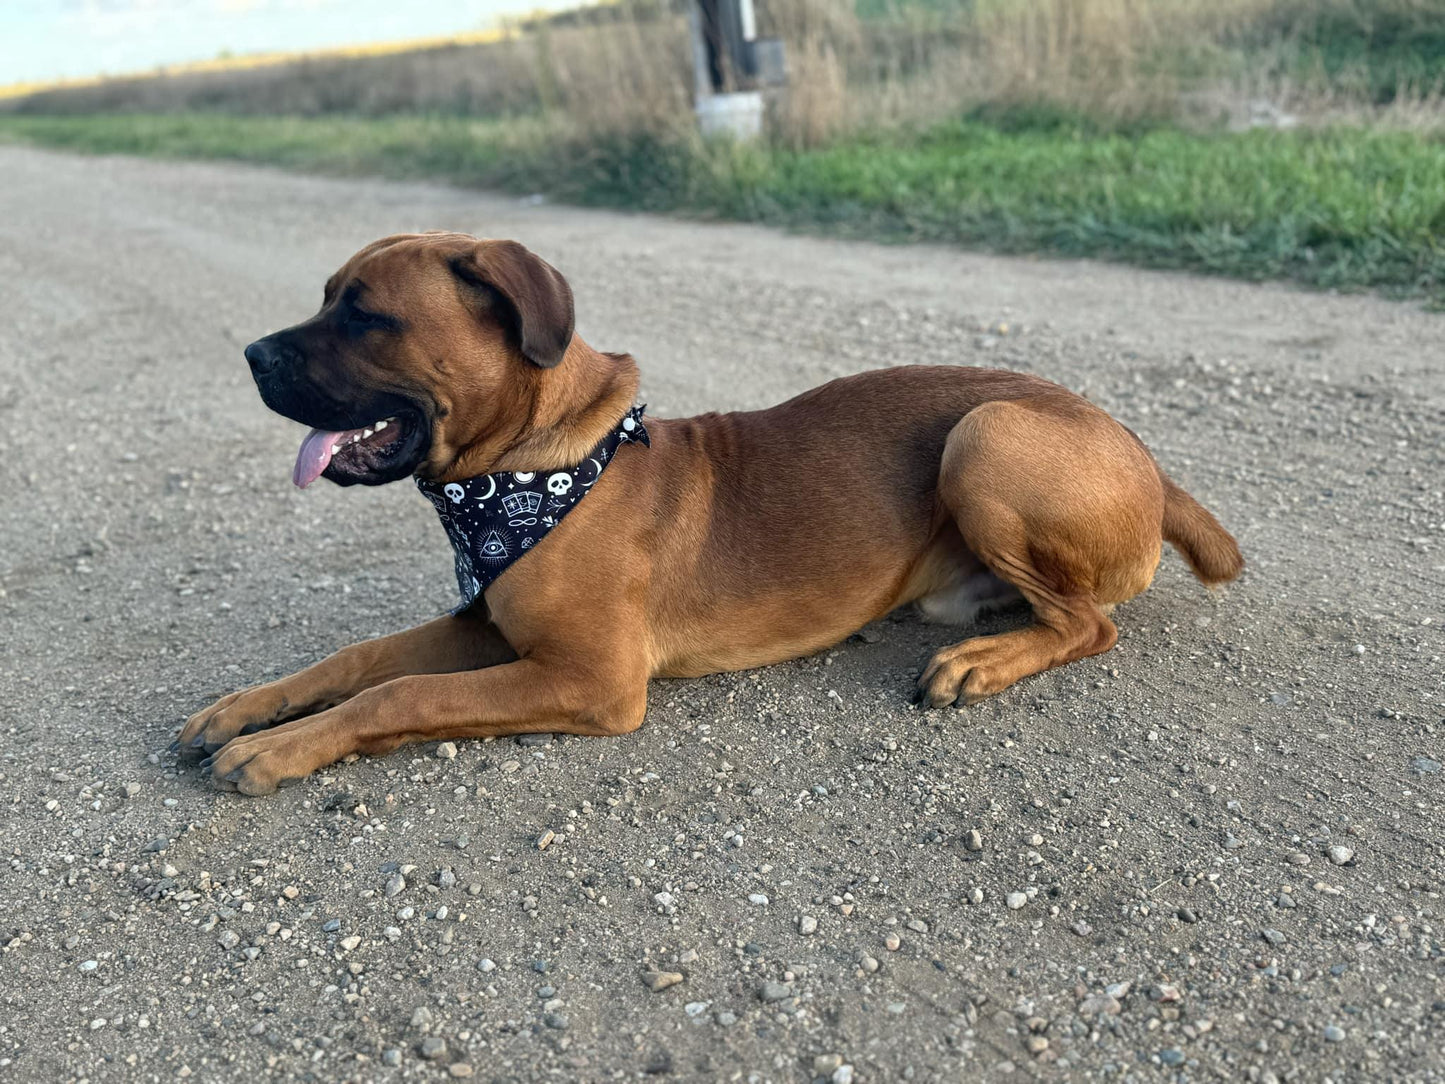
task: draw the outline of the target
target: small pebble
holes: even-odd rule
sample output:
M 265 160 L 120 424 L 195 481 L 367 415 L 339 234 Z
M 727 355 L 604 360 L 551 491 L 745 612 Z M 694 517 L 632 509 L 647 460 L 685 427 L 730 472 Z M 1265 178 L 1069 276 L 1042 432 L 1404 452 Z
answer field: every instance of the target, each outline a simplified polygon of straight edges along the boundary
M 436 756 L 438 759 L 453 760 L 457 757 L 457 746 L 452 742 L 441 742 L 436 749 Z
M 793 991 L 790 986 L 778 982 L 770 981 L 762 984 L 758 990 L 758 998 L 765 1003 L 772 1003 L 784 1000 L 792 996 Z
M 1016 891 L 1008 894 L 1006 898 L 1006 904 L 1009 909 L 1014 910 L 1018 910 L 1025 906 L 1028 901 L 1026 893 Z
M 982 850 L 983 844 L 981 833 L 975 828 L 968 831 L 965 836 L 964 841 L 965 849 L 972 852 L 977 852 Z
M 816 932 L 818 924 L 815 917 L 808 915 L 804 915 L 799 917 L 798 924 L 799 932 L 803 935 L 807 936 Z
M 438 1036 L 430 1036 L 422 1040 L 419 1046 L 419 1051 L 423 1057 L 429 1060 L 437 1060 L 445 1055 L 447 1048 L 445 1039 Z
M 1354 853 L 1351 848 L 1343 845 L 1334 845 L 1328 848 L 1328 856 L 1330 861 L 1337 866 L 1342 866 L 1347 864 L 1354 858 Z
M 1333 1043 L 1339 1042 L 1344 1040 L 1346 1036 L 1345 1030 L 1335 1025 L 1330 1025 L 1325 1028 L 1323 1033 L 1326 1040 Z
M 406 889 L 406 881 L 402 874 L 398 872 L 392 874 L 388 879 L 385 885 L 384 890 L 386 897 L 393 898 Z
M 685 977 L 681 973 L 661 971 L 645 971 L 642 977 L 644 984 L 653 992 L 661 991 L 683 982 Z

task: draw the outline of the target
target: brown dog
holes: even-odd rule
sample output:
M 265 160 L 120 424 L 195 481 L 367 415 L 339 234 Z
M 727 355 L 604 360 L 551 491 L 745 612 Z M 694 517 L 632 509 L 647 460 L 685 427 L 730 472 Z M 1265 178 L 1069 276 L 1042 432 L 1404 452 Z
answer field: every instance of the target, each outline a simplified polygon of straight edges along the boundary
M 652 445 L 623 446 L 574 510 L 460 614 L 345 649 L 298 674 L 225 697 L 186 722 L 177 746 L 205 751 L 214 778 L 247 794 L 263 794 L 354 752 L 382 754 L 406 742 L 551 731 L 617 736 L 642 724 L 650 677 L 700 675 L 773 663 L 820 650 L 906 602 L 943 620 L 968 621 L 983 606 L 1022 596 L 1035 621 L 1017 631 L 966 640 L 938 651 L 919 679 L 919 696 L 931 706 L 976 701 L 1040 671 L 1110 649 L 1118 635 L 1106 611 L 1148 587 L 1167 539 L 1207 585 L 1234 579 L 1243 566 L 1235 541 L 1206 510 L 1167 478 L 1135 434 L 1068 390 L 1033 376 L 973 368 L 911 366 L 841 378 L 766 411 L 647 422 Z M 499 471 L 545 472 L 578 465 L 627 412 L 639 388 L 631 356 L 596 352 L 574 335 L 572 293 L 559 272 L 515 242 L 426 233 L 386 238 L 361 250 L 328 282 L 319 314 L 246 348 L 264 402 L 282 414 L 316 428 L 296 464 L 302 485 L 322 469 L 337 484 L 379 484 L 409 476 L 448 484 Z M 778 481 L 792 475 L 823 480 L 797 503 Z

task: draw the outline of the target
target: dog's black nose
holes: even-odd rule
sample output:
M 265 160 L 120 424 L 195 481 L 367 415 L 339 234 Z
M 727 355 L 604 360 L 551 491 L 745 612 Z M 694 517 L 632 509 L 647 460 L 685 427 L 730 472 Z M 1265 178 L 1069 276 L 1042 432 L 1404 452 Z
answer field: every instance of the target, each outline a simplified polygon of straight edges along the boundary
M 286 359 L 287 351 L 271 338 L 264 338 L 251 343 L 245 348 L 244 355 L 256 377 L 262 376 L 271 372 Z

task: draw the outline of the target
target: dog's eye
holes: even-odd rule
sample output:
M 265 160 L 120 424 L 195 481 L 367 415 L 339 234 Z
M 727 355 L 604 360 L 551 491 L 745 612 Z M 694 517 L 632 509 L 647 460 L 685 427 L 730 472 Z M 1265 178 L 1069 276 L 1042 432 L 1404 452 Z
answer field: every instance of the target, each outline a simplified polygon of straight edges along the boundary
M 394 326 L 394 321 L 389 317 L 364 310 L 353 304 L 347 307 L 343 314 L 343 323 L 348 330 L 359 333 L 375 329 L 385 329 Z

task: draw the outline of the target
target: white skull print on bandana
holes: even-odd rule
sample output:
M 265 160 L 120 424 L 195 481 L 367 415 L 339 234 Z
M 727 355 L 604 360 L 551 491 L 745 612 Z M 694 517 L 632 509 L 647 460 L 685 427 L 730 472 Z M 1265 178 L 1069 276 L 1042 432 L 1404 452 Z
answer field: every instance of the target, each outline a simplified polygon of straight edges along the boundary
M 436 509 L 454 551 L 456 574 L 462 602 L 450 612 L 457 615 L 471 606 L 508 567 L 536 545 L 592 489 L 621 444 L 635 443 L 651 446 L 647 431 L 641 420 L 645 405 L 632 408 L 579 465 L 539 475 L 529 471 L 491 473 L 441 485 L 417 478 L 417 487 Z

